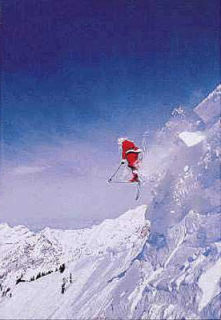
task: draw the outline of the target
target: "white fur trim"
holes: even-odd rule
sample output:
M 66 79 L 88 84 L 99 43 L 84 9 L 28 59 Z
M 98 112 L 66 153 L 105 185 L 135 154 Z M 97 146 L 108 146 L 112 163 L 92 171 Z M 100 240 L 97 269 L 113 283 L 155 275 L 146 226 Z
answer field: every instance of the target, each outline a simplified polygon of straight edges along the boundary
M 135 149 L 130 149 L 126 151 L 126 154 L 131 153 L 140 153 L 143 151 L 141 149 L 133 150 Z

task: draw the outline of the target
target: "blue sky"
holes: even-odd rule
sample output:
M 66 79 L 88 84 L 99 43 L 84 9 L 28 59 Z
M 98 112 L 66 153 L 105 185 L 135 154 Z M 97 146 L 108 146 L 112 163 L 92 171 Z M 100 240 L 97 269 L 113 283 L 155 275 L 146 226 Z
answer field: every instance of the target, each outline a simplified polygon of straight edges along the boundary
M 50 161 L 56 163 L 51 150 L 60 150 L 60 155 L 69 146 L 88 161 L 79 161 L 79 168 L 89 166 L 92 160 L 94 167 L 108 166 L 119 159 L 116 144 L 116 137 L 126 135 L 139 142 L 145 130 L 154 131 L 168 119 L 173 108 L 182 104 L 190 109 L 212 90 L 220 82 L 219 65 L 219 0 L 197 0 L 193 1 L 175 0 L 104 1 L 94 0 L 90 1 L 56 0 L 13 0 L 2 2 L 3 36 L 2 94 L 3 142 L 3 160 L 13 166 L 32 165 Z M 85 184 L 90 178 L 85 174 Z M 58 162 L 62 165 L 63 156 Z M 61 170 L 66 171 L 64 164 Z

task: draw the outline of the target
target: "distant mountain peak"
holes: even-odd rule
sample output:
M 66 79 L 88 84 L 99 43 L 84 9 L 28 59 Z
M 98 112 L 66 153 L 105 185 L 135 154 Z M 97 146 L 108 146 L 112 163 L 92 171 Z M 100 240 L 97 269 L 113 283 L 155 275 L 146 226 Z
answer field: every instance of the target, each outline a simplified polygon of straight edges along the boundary
M 194 110 L 206 124 L 213 123 L 214 123 L 221 114 L 221 84 L 220 84 L 197 106 Z

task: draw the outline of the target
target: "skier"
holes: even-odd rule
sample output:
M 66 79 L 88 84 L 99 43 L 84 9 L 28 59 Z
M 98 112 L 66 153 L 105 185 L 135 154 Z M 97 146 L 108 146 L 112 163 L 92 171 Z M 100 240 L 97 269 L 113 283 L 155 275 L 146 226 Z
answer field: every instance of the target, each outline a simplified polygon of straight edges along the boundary
M 127 138 L 118 138 L 118 143 L 122 149 L 122 157 L 121 164 L 123 164 L 127 162 L 129 168 L 131 169 L 132 173 L 132 178 L 128 181 L 133 182 L 139 182 L 138 171 L 139 158 L 138 158 L 140 153 L 142 152 L 134 143 Z

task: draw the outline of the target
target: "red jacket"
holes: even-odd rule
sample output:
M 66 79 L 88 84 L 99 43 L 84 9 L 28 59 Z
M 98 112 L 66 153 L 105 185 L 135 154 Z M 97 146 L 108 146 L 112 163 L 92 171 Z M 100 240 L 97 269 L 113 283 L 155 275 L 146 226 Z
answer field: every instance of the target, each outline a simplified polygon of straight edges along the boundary
M 138 153 L 137 154 L 141 152 L 141 151 L 133 142 L 128 140 L 124 140 L 122 144 L 122 159 L 126 159 L 127 154 L 132 153 L 130 152 L 134 153 Z

